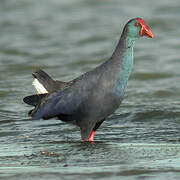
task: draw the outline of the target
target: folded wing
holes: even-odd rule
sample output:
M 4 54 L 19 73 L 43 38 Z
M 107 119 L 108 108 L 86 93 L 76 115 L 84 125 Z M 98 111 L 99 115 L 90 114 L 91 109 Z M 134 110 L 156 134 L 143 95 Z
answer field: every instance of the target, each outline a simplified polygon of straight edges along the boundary
M 56 92 L 46 96 L 43 98 L 42 99 L 40 103 L 36 106 L 34 110 L 32 110 L 30 115 L 35 119 L 44 118 L 44 119 L 48 119 L 54 117 L 56 117 L 62 114 L 63 115 L 71 115 L 78 111 L 78 110 L 83 102 L 85 102 L 88 97 L 88 93 L 87 92 L 80 89 L 69 88 L 62 91 Z

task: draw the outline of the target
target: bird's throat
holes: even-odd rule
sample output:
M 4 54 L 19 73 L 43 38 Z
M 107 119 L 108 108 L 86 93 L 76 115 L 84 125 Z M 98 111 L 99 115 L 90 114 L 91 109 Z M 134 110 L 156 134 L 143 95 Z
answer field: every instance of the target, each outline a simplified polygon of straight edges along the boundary
M 125 95 L 124 94 L 127 83 L 128 80 L 131 72 L 132 71 L 133 63 L 133 50 L 134 42 L 131 42 L 132 44 L 129 43 L 129 47 L 125 49 L 127 50 L 123 52 L 125 53 L 121 56 L 122 58 L 120 64 L 120 68 L 118 77 L 117 88 L 117 95 L 121 97 Z

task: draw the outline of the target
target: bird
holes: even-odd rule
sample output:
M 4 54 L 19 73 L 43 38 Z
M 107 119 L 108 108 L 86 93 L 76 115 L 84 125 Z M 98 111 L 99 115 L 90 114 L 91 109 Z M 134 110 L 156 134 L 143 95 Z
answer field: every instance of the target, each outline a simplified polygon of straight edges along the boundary
M 96 130 L 99 128 L 106 118 L 117 110 L 123 99 L 128 80 L 132 70 L 133 64 L 133 49 L 136 39 L 143 37 L 154 38 L 153 33 L 142 18 L 138 17 L 130 20 L 126 23 L 123 30 L 119 41 L 115 49 L 110 58 L 103 63 L 91 70 L 68 82 L 53 80 L 47 73 L 40 69 L 33 73 L 34 80 L 33 84 L 38 92 L 37 94 L 31 95 L 24 98 L 23 101 L 29 105 L 34 106 L 34 108 L 27 113 L 34 119 L 45 119 L 56 118 L 64 122 L 78 126 L 80 128 L 81 138 L 81 142 L 93 142 L 94 140 Z

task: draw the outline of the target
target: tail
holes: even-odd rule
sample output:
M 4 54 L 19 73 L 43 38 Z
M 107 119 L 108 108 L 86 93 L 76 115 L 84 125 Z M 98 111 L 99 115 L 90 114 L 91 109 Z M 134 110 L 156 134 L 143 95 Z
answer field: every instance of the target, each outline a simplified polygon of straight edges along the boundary
M 30 105 L 36 107 L 30 111 L 29 112 L 28 114 L 34 118 L 33 116 L 34 112 L 38 109 L 38 107 L 41 103 L 43 100 L 43 98 L 47 96 L 47 95 L 52 93 L 56 91 L 62 90 L 68 86 L 69 84 L 68 82 L 56 81 L 51 78 L 48 74 L 41 70 L 38 70 L 32 74 L 35 79 L 34 79 L 33 83 L 32 83 L 35 88 L 38 92 L 40 94 L 37 94 L 25 97 L 23 100 L 26 103 Z M 41 117 L 39 116 L 34 117 L 38 119 Z
M 41 94 L 53 92 L 59 89 L 63 86 L 64 86 L 65 82 L 58 81 L 54 81 L 48 74 L 41 70 L 39 70 L 37 71 L 32 74 L 35 79 L 34 79 L 33 83 L 32 83 L 34 87 L 35 87 L 39 94 Z
M 48 74 L 41 70 L 39 70 L 37 71 L 32 74 L 35 79 L 34 80 L 32 84 L 36 89 L 39 94 L 41 94 L 48 93 L 51 88 L 51 86 L 54 82 L 53 80 Z

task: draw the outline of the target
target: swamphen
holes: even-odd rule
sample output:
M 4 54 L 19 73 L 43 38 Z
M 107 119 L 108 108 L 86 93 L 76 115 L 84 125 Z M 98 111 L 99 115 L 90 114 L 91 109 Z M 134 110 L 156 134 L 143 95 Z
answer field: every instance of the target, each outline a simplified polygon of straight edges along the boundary
M 146 24 L 144 20 L 140 18 L 133 18 L 125 26 L 118 44 L 114 52 L 109 60 L 92 70 L 71 81 L 67 82 L 55 81 L 42 70 L 33 73 L 34 79 L 35 77 L 34 85 L 40 94 L 28 96 L 24 98 L 24 102 L 35 107 L 28 113 L 34 119 L 40 119 L 38 118 L 49 119 L 55 117 L 65 122 L 76 125 L 80 127 L 82 141 L 94 141 L 95 132 L 106 118 L 110 115 L 118 108 L 122 101 L 129 76 L 131 72 L 133 64 L 133 49 L 135 42 L 135 40 L 143 36 L 150 38 L 154 37 L 153 33 Z

